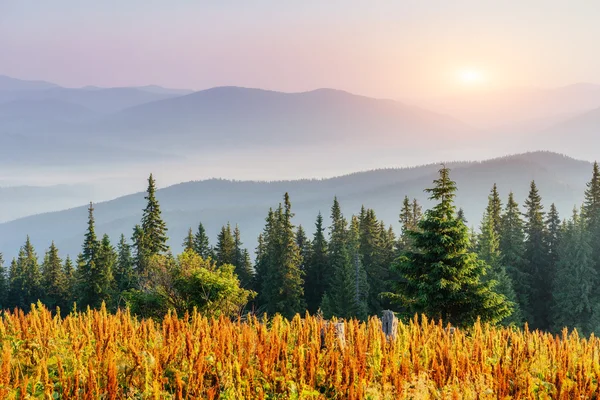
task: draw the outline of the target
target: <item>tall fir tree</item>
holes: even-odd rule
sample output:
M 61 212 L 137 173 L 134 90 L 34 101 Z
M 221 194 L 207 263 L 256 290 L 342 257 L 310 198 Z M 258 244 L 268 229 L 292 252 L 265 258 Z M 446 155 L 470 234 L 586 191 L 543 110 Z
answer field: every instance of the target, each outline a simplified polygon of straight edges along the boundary
M 64 273 L 62 261 L 58 253 L 58 250 L 53 241 L 50 247 L 46 253 L 44 259 L 42 266 L 42 278 L 44 295 L 42 301 L 49 309 L 53 310 L 58 307 L 65 311 L 68 306 L 68 284 Z
M 505 267 L 502 263 L 502 258 L 500 250 L 500 241 L 495 229 L 494 219 L 493 214 L 488 214 L 489 206 L 483 216 L 481 227 L 481 232 L 478 238 L 477 245 L 477 251 L 479 258 L 487 264 L 488 269 L 483 279 L 485 281 L 494 281 L 493 290 L 498 293 L 503 295 L 506 299 L 512 303 L 513 311 L 511 315 L 500 322 L 505 325 L 515 325 L 519 326 L 524 322 L 520 308 L 512 279 L 507 272 Z M 490 197 L 490 204 L 493 200 L 492 195 Z
M 8 308 L 8 301 L 9 287 L 8 274 L 5 268 L 3 255 L 4 254 L 0 253 L 0 311 L 4 309 Z
M 483 321 L 498 322 L 509 316 L 512 310 L 506 298 L 492 290 L 492 283 L 482 281 L 483 275 L 487 267 L 483 261 L 479 260 L 476 254 L 469 251 L 469 239 L 468 230 L 462 221 L 457 219 L 454 203 L 456 184 L 450 179 L 449 170 L 444 166 L 439 172 L 439 178 L 434 181 L 434 187 L 426 190 L 436 205 L 425 213 L 418 225 L 419 230 L 410 232 L 416 250 L 406 252 L 398 260 L 396 267 L 403 278 L 395 292 L 388 294 L 392 299 L 407 307 L 410 313 L 424 313 L 428 316 L 458 326 L 466 326 L 472 324 L 479 318 Z
M 217 239 L 217 243 L 215 247 L 215 259 L 218 265 L 229 264 L 234 265 L 236 256 L 235 241 L 229 222 L 227 225 L 222 227 L 218 235 Z
M 79 307 L 84 308 L 88 306 L 95 308 L 99 307 L 103 301 L 107 301 L 113 293 L 112 282 L 112 274 L 113 258 L 109 251 L 110 243 L 106 234 L 100 242 L 95 232 L 94 208 L 91 202 L 88 211 L 88 227 L 82 248 L 82 251 L 78 259 L 77 276 L 77 303 Z
M 500 198 L 496 183 L 494 183 L 490 193 L 488 197 L 488 205 L 486 208 L 486 213 L 493 224 L 493 228 L 496 235 L 499 235 L 501 228 L 502 202 Z
M 28 235 L 26 241 L 26 242 L 22 248 L 17 261 L 20 266 L 20 270 L 23 271 L 24 276 L 23 289 L 25 300 L 24 308 L 28 309 L 30 305 L 42 299 L 43 294 L 42 281 L 42 277 L 37 255 Z
M 292 222 L 293 215 L 289 196 L 287 192 L 284 197 L 284 205 L 279 207 L 273 215 L 268 234 L 265 253 L 262 257 L 266 263 L 262 285 L 263 296 L 266 311 L 270 314 L 279 313 L 286 317 L 291 318 L 297 313 L 302 313 L 305 309 L 303 287 L 304 283 L 302 270 L 300 269 L 301 257 L 295 238 L 294 226 Z
M 202 223 L 199 223 L 198 229 L 194 236 L 194 249 L 198 255 L 200 255 L 203 259 L 207 259 L 212 256 L 212 251 L 209 239 L 207 235 L 204 227 Z
M 113 274 L 118 295 L 124 292 L 132 289 L 136 287 L 137 282 L 134 270 L 134 262 L 131 251 L 131 247 L 127 242 L 125 237 L 122 233 L 117 248 L 117 259 L 114 268 L 114 272 Z M 119 305 L 119 300 L 117 300 L 117 305 Z
M 594 262 L 592 255 L 591 239 L 586 231 L 585 221 L 578 216 L 577 210 L 574 211 L 572 219 L 568 222 L 558 249 L 558 260 L 556 266 L 556 273 L 553 285 L 553 297 L 551 327 L 552 331 L 558 333 L 565 327 L 578 329 L 581 334 L 587 335 L 599 328 L 594 320 L 596 316 L 594 311 L 598 306 L 594 299 L 595 283 L 598 279 L 597 272 L 594 267 Z
M 368 313 L 372 315 L 378 315 L 382 310 L 382 302 L 379 293 L 389 291 L 385 289 L 389 278 L 389 266 L 385 264 L 383 257 L 383 243 L 381 227 L 376 217 L 374 210 L 370 209 L 366 210 L 363 208 L 358 228 L 358 250 L 363 267 L 366 272 L 369 283 L 372 289 L 369 291 L 368 302 Z
M 97 268 L 95 281 L 98 288 L 98 297 L 100 301 L 110 302 L 115 296 L 116 286 L 114 278 L 114 273 L 118 260 L 118 253 L 112 245 L 108 235 L 104 234 L 99 244 L 98 253 L 98 258 L 96 264 L 96 268 Z
M 406 195 L 404 198 L 399 220 L 401 227 L 401 232 L 398 244 L 398 250 L 401 254 L 404 251 L 410 250 L 412 245 L 411 237 L 409 232 L 418 229 L 418 223 L 422 217 L 422 208 L 416 199 L 412 199 L 412 203 Z
M 70 312 L 74 302 L 76 301 L 76 279 L 77 281 L 76 271 L 72 260 L 68 254 L 64 261 L 63 270 L 63 274 L 65 278 L 65 284 L 66 292 L 65 301 L 66 299 L 65 313 Z
M 329 258 L 330 279 L 321 304 L 322 313 L 328 318 L 335 316 L 341 318 L 350 318 L 355 317 L 364 318 L 368 311 L 367 300 L 368 288 L 361 284 L 364 268 L 360 259 L 359 249 L 360 243 L 359 223 L 355 218 L 349 230 L 346 221 L 343 215 L 338 201 L 335 197 L 331 212 L 331 219 L 329 249 L 328 260 Z
M 457 212 L 457 219 L 461 220 L 466 226 L 468 224 L 468 220 L 467 220 L 465 215 L 464 210 L 463 208 L 459 208 Z
M 525 240 L 524 225 L 518 203 L 514 199 L 514 194 L 510 191 L 507 203 L 501 218 L 499 241 L 499 248 L 501 256 L 501 263 L 505 268 L 513 283 L 518 305 L 524 320 L 531 320 L 531 315 L 529 314 L 530 306 L 530 295 L 532 284 L 531 276 L 527 267 L 527 263 L 525 259 Z
M 234 270 L 240 281 L 240 286 L 244 288 L 250 288 L 254 278 L 254 272 L 250 260 L 248 251 L 242 247 L 243 243 L 241 239 L 241 233 L 239 228 L 236 224 L 233 234 L 234 244 L 234 255 L 233 264 L 235 268 Z
M 9 289 L 7 299 L 7 307 L 10 308 L 15 308 L 13 307 L 24 309 L 27 302 L 25 291 L 25 282 L 26 278 L 23 269 L 22 270 L 23 265 L 17 262 L 17 258 L 13 258 L 9 268 L 8 285 Z M 23 252 L 22 248 L 19 250 L 19 257 Z
M 153 256 L 164 254 L 169 250 L 167 243 L 168 239 L 166 225 L 162 218 L 159 202 L 156 197 L 156 185 L 152 174 L 149 174 L 147 192 L 145 198 L 147 202 L 146 206 L 143 211 L 141 223 L 134 228 L 133 240 L 136 255 L 135 260 L 138 272 L 141 277 L 146 276 L 149 259 Z
M 188 233 L 184 239 L 182 243 L 183 251 L 195 251 L 194 246 L 194 235 L 192 229 L 193 228 L 189 228 Z
M 549 252 L 547 240 L 547 233 L 541 196 L 539 194 L 536 184 L 532 181 L 530 187 L 530 191 L 527 199 L 525 202 L 525 232 L 526 236 L 524 257 L 527 263 L 527 270 L 531 278 L 530 299 L 528 314 L 529 318 L 528 320 L 530 327 L 544 330 L 549 328 L 550 307 L 552 298 L 552 277 L 550 269 L 549 256 Z
M 327 287 L 328 279 L 327 274 L 329 270 L 328 249 L 328 245 L 325 236 L 325 229 L 323 225 L 323 217 L 319 211 L 315 225 L 315 231 L 312 242 L 310 258 L 306 263 L 305 290 L 305 298 L 308 310 L 312 315 L 317 312 L 322 300 Z
M 556 207 L 554 203 L 552 203 L 549 210 L 546 221 L 546 229 L 547 235 L 546 239 L 548 250 L 548 274 L 550 275 L 549 279 L 553 282 L 559 255 L 559 250 L 562 237 L 562 222 Z

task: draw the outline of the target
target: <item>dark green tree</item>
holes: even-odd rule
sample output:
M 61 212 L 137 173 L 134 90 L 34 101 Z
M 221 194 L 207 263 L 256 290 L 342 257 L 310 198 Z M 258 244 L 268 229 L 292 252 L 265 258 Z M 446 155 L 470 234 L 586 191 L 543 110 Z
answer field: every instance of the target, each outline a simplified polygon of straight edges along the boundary
M 477 245 L 477 252 L 480 259 L 486 263 L 489 267 L 482 281 L 493 281 L 493 290 L 503 296 L 512 303 L 513 313 L 508 317 L 500 322 L 505 325 L 515 325 L 520 326 L 523 322 L 523 318 L 514 288 L 514 284 L 505 267 L 502 263 L 502 258 L 500 250 L 499 238 L 495 231 L 493 217 L 485 211 L 481 226 L 481 232 L 478 238 Z M 494 200 L 490 195 L 490 202 Z
M 117 252 L 118 256 L 114 268 L 113 275 L 118 295 L 119 294 L 136 287 L 137 282 L 134 269 L 134 262 L 131 251 L 131 247 L 127 242 L 125 236 L 122 234 L 119 242 L 117 246 Z M 119 302 L 117 299 L 117 306 Z
M 407 251 L 400 257 L 395 265 L 403 279 L 398 285 L 397 290 L 388 296 L 407 307 L 410 313 L 424 313 L 428 316 L 458 326 L 467 326 L 473 323 L 479 318 L 483 321 L 498 322 L 509 316 L 512 310 L 506 298 L 492 290 L 493 283 L 481 281 L 487 267 L 484 261 L 479 260 L 476 254 L 469 251 L 469 239 L 468 230 L 462 221 L 457 219 L 454 201 L 456 186 L 449 176 L 449 169 L 444 167 L 439 171 L 440 177 L 434 181 L 434 188 L 425 190 L 431 194 L 430 199 L 437 203 L 433 208 L 427 211 L 419 223 L 417 231 L 411 231 L 410 235 L 414 241 L 415 251 Z
M 21 300 L 13 305 L 26 310 L 29 309 L 30 305 L 42 299 L 43 294 L 42 289 L 42 277 L 37 255 L 28 235 L 26 242 L 20 250 L 16 263 L 16 269 L 17 273 L 15 282 L 11 282 L 13 298 Z M 20 293 L 16 293 L 18 290 Z
M 528 272 L 531 278 L 530 300 L 528 314 L 528 321 L 531 328 L 546 330 L 549 328 L 549 320 L 550 306 L 552 302 L 552 287 L 553 277 L 550 268 L 549 251 L 548 247 L 546 226 L 544 218 L 545 214 L 543 210 L 542 200 L 534 181 L 532 181 L 530 187 L 529 195 L 525 203 L 526 210 L 525 217 L 525 231 L 526 235 L 524 259 L 526 260 Z
M 382 303 L 379 294 L 390 289 L 386 287 L 389 279 L 389 265 L 386 265 L 383 256 L 383 240 L 382 236 L 386 232 L 382 232 L 380 224 L 377 219 L 373 209 L 364 210 L 363 206 L 362 218 L 360 218 L 358 229 L 359 237 L 359 243 L 358 250 L 363 267 L 366 272 L 367 278 L 371 288 L 367 301 L 368 307 L 368 313 L 371 315 L 379 315 L 382 310 Z
M 235 262 L 236 251 L 235 250 L 235 240 L 229 222 L 227 225 L 222 227 L 218 235 L 217 239 L 217 243 L 215 247 L 215 260 L 218 265 L 229 264 L 233 265 Z
M 234 270 L 239 279 L 241 287 L 246 288 L 250 288 L 254 279 L 254 273 L 248 251 L 242 247 L 243 243 L 241 239 L 241 233 L 239 228 L 236 224 L 233 234 L 234 246 L 234 257 L 233 264 L 235 268 Z
M 488 205 L 486 209 L 486 213 L 488 217 L 492 222 L 494 231 L 495 231 L 496 235 L 499 235 L 501 229 L 500 224 L 501 226 L 502 202 L 498 192 L 496 183 L 495 182 L 488 198 Z
M 58 307 L 65 311 L 68 306 L 68 287 L 66 278 L 64 273 L 62 261 L 58 253 L 58 250 L 53 241 L 51 245 L 46 253 L 44 259 L 42 266 L 42 278 L 44 295 L 42 301 L 49 309 L 54 310 Z
M 209 240 L 204 227 L 202 223 L 199 223 L 198 229 L 194 237 L 194 249 L 198 255 L 205 259 L 206 259 L 212 256 L 212 251 Z
M 69 255 L 66 256 L 63 267 L 63 274 L 65 278 L 66 297 L 65 298 L 66 302 L 65 313 L 70 312 L 73 305 L 76 299 L 76 282 L 77 278 L 76 271 L 74 267 L 73 263 Z
M 0 310 L 8 308 L 9 281 L 7 272 L 4 266 L 4 259 L 2 253 L 0 253 Z
M 514 195 L 510 191 L 507 203 L 501 218 L 499 241 L 499 248 L 501 256 L 501 263 L 505 268 L 514 285 L 517 300 L 523 319 L 527 321 L 531 319 L 529 301 L 532 284 L 531 278 L 525 258 L 525 240 L 524 225 L 519 208 L 518 204 L 514 199 Z
M 577 210 L 574 210 L 572 219 L 568 222 L 558 249 L 558 261 L 556 265 L 556 273 L 553 285 L 553 303 L 551 311 L 552 320 L 551 327 L 554 332 L 560 332 L 564 327 L 575 328 L 582 334 L 587 335 L 600 327 L 595 325 L 594 318 L 594 311 L 598 306 L 594 298 L 595 287 L 598 279 L 597 272 L 594 267 L 594 261 L 592 257 L 592 248 L 589 235 L 587 234 L 585 222 L 578 215 Z
M 279 207 L 272 217 L 271 226 L 268 226 L 268 233 L 266 237 L 266 246 L 265 253 L 261 258 L 265 260 L 264 280 L 261 285 L 265 308 L 269 314 L 279 313 L 286 317 L 291 318 L 297 313 L 302 313 L 305 309 L 303 287 L 304 283 L 302 270 L 300 269 L 301 257 L 296 241 L 292 220 L 293 216 L 289 196 L 286 192 L 284 199 L 284 205 Z
M 189 228 L 188 233 L 184 239 L 183 244 L 182 242 L 183 251 L 195 251 L 194 246 L 194 235 L 192 231 L 192 228 Z
M 316 313 L 322 301 L 329 279 L 327 275 L 329 270 L 328 249 L 328 245 L 325 236 L 325 229 L 323 225 L 323 217 L 319 211 L 315 225 L 316 230 L 313 237 L 312 245 L 312 249 L 309 260 L 306 264 L 305 293 L 305 297 L 308 311 L 312 314 Z

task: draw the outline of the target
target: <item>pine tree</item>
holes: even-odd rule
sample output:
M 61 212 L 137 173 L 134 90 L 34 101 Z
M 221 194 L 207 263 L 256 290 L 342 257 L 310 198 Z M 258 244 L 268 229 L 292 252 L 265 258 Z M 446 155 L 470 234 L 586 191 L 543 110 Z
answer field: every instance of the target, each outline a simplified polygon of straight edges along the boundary
M 381 300 L 379 294 L 388 291 L 386 287 L 389 277 L 388 265 L 385 265 L 382 252 L 382 234 L 381 227 L 376 217 L 375 213 L 371 208 L 365 211 L 363 206 L 363 215 L 359 222 L 358 232 L 359 236 L 359 245 L 358 249 L 361 261 L 366 272 L 369 283 L 373 290 L 369 291 L 368 302 L 368 312 L 372 315 L 379 315 L 382 310 Z
M 501 256 L 501 264 L 505 267 L 507 272 L 513 283 L 517 301 L 524 320 L 530 320 L 531 316 L 529 313 L 529 297 L 532 285 L 531 276 L 527 268 L 527 263 L 525 259 L 525 240 L 524 225 L 518 205 L 514 199 L 514 195 L 511 191 L 508 197 L 508 201 L 501 218 L 499 241 L 499 248 Z
M 308 238 L 306 234 L 302 225 L 299 225 L 296 232 L 296 244 L 298 247 L 302 260 L 300 267 L 305 276 L 307 269 L 307 265 L 311 257 L 312 247 L 311 243 Z
M 71 311 L 71 308 L 76 298 L 76 281 L 77 277 L 75 269 L 72 261 L 69 255 L 66 256 L 63 267 L 63 275 L 65 279 L 65 306 L 64 310 L 65 314 Z
M 212 256 L 212 251 L 209 240 L 204 227 L 202 223 L 199 223 L 198 229 L 194 237 L 194 249 L 198 255 L 200 255 L 203 259 L 207 259 Z
M 188 233 L 184 239 L 183 244 L 182 242 L 183 251 L 195 251 L 194 246 L 194 236 L 192 230 L 192 228 L 189 228 Z
M 600 281 L 600 167 L 596 161 L 593 166 L 592 178 L 587 184 L 585 195 L 584 204 L 582 210 L 582 219 L 586 226 L 586 230 L 592 245 L 592 258 L 594 261 L 594 267 L 597 273 L 598 284 Z M 596 285 L 594 297 L 596 304 L 600 304 L 600 285 Z
M 330 229 L 329 254 L 328 253 L 330 275 L 328 284 L 321 305 L 322 313 L 328 318 L 335 316 L 341 318 L 363 317 L 369 312 L 366 304 L 368 293 L 368 288 L 361 284 L 364 271 L 357 246 L 360 246 L 359 225 L 355 219 L 351 229 L 347 229 L 347 222 L 342 213 L 338 200 L 334 198 L 331 214 L 332 223 Z M 358 297 L 357 294 L 357 281 L 358 283 Z
M 297 313 L 301 313 L 305 310 L 303 287 L 303 273 L 300 268 L 301 256 L 296 241 L 294 229 L 292 222 L 293 215 L 289 196 L 286 192 L 284 199 L 284 205 L 279 207 L 271 217 L 269 229 L 266 238 L 266 250 L 260 262 L 265 262 L 264 269 L 264 279 L 261 283 L 263 299 L 266 311 L 271 314 L 279 313 L 286 317 L 291 318 Z
M 488 198 L 488 205 L 486 209 L 486 213 L 492 222 L 494 231 L 496 235 L 499 235 L 501 229 L 500 224 L 501 226 L 502 203 L 498 192 L 496 183 L 495 182 Z
M 58 253 L 58 250 L 53 241 L 51 245 L 46 253 L 44 259 L 42 266 L 42 278 L 44 295 L 42 301 L 49 309 L 53 310 L 59 307 L 63 310 L 68 307 L 68 295 L 67 290 L 68 290 L 66 278 L 63 269 L 62 261 Z
M 411 249 L 412 244 L 411 237 L 409 232 L 417 229 L 418 223 L 422 217 L 422 209 L 415 198 L 411 203 L 407 195 L 405 196 L 402 207 L 399 220 L 401 227 L 401 233 L 399 238 L 398 247 L 399 254 L 400 253 Z
M 215 257 L 217 265 L 221 265 L 228 264 L 234 265 L 235 261 L 236 252 L 235 251 L 235 240 L 229 222 L 227 225 L 222 227 L 218 235 L 217 239 L 217 243 L 215 247 Z
M 502 262 L 499 239 L 494 227 L 493 216 L 486 211 L 482 220 L 481 229 L 477 244 L 477 253 L 480 259 L 486 263 L 489 268 L 482 280 L 494 282 L 493 289 L 496 293 L 503 295 L 508 301 L 512 303 L 513 313 L 508 317 L 501 321 L 503 325 L 521 325 L 523 320 L 513 282 Z M 490 202 L 494 200 L 490 195 Z M 489 206 L 486 210 L 492 210 Z
M 526 235 L 525 248 L 525 258 L 528 267 L 528 271 L 532 281 L 529 313 L 532 319 L 527 321 L 532 328 L 545 330 L 549 328 L 549 309 L 552 298 L 551 294 L 552 278 L 549 266 L 549 256 L 546 227 L 544 219 L 545 214 L 543 210 L 542 201 L 534 181 L 532 181 L 528 198 L 525 203 L 526 208 L 525 219 L 525 231 Z
M 560 332 L 564 327 L 577 328 L 580 333 L 587 335 L 600 327 L 595 324 L 595 310 L 598 306 L 594 298 L 595 287 L 598 277 L 595 269 L 590 238 L 586 231 L 585 221 L 578 216 L 577 210 L 574 210 L 572 219 L 567 223 L 563 238 L 558 249 L 558 261 L 556 265 L 556 273 L 553 288 L 552 322 L 551 327 L 554 332 Z
M 135 256 L 136 268 L 142 280 L 146 276 L 149 259 L 153 256 L 164 254 L 169 250 L 167 243 L 168 239 L 167 234 L 167 228 L 165 223 L 162 219 L 160 207 L 159 203 L 155 195 L 156 188 L 152 173 L 149 175 L 148 182 L 147 193 L 145 197 L 147 203 L 142 215 L 141 224 L 134 227 L 133 241 L 136 255 Z
M 319 211 L 315 225 L 316 230 L 313 238 L 311 255 L 306 267 L 305 290 L 305 298 L 308 311 L 312 314 L 316 313 L 322 301 L 327 286 L 328 280 L 327 274 L 329 266 L 328 254 L 328 245 L 325 236 L 325 229 L 323 226 L 323 217 Z
M 8 304 L 9 284 L 8 275 L 5 269 L 4 264 L 4 260 L 3 255 L 4 254 L 0 253 L 0 311 L 3 309 L 8 308 Z
M 114 267 L 114 272 L 113 274 L 117 293 L 120 294 L 136 287 L 136 279 L 134 269 L 133 270 L 134 263 L 131 252 L 131 247 L 127 242 L 125 237 L 122 233 L 117 248 L 118 257 Z
M 10 265 L 8 282 L 9 286 L 8 298 L 7 300 L 8 308 L 17 308 L 24 309 L 26 305 L 27 301 L 24 287 L 26 278 L 23 269 L 23 265 L 17 262 L 17 258 L 13 258 Z M 19 257 L 23 254 L 22 248 L 19 252 Z
M 19 266 L 19 270 L 22 271 L 22 289 L 25 303 L 21 305 L 24 309 L 28 309 L 31 304 L 33 304 L 42 299 L 43 294 L 42 289 L 42 277 L 38 261 L 38 257 L 28 235 L 27 235 L 26 244 L 22 247 L 16 262 Z
M 546 239 L 548 250 L 548 268 L 549 280 L 553 281 L 559 256 L 559 250 L 562 237 L 562 222 L 559 216 L 558 212 L 554 203 L 552 203 L 546 220 L 546 227 L 547 235 Z
M 473 253 L 469 251 L 469 239 L 468 230 L 462 221 L 457 219 L 453 200 L 455 195 L 456 185 L 450 178 L 448 169 L 444 167 L 439 171 L 440 175 L 434 182 L 434 188 L 425 190 L 431 194 L 430 199 L 438 202 L 433 208 L 427 211 L 418 225 L 419 230 L 410 232 L 416 251 L 409 251 L 399 258 L 396 266 L 403 279 L 395 292 L 389 294 L 392 299 L 399 302 L 413 313 L 424 313 L 431 318 L 439 319 L 457 326 L 466 326 L 472 324 L 479 318 L 483 321 L 498 322 L 509 316 L 512 310 L 505 297 L 494 292 L 491 282 L 483 282 L 482 278 L 487 266 Z
M 249 288 L 252 284 L 254 277 L 254 272 L 252 268 L 248 251 L 242 248 L 241 234 L 238 226 L 236 226 L 233 233 L 234 245 L 234 257 L 233 264 L 235 268 L 234 270 L 240 281 L 240 286 L 244 288 Z
M 78 258 L 77 277 L 76 282 L 77 300 L 78 306 L 84 308 L 88 306 L 95 308 L 99 307 L 103 301 L 107 301 L 110 297 L 112 293 L 112 285 L 113 281 L 112 270 L 114 263 L 114 251 L 106 234 L 101 241 L 98 241 L 95 231 L 94 209 L 91 203 L 88 211 L 88 227 L 80 256 Z

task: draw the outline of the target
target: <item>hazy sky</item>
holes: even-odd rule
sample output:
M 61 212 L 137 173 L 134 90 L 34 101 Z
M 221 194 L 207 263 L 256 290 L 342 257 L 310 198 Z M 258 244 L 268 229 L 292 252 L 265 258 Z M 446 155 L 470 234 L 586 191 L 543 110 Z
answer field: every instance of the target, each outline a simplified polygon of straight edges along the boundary
M 323 0 L 284 1 L 280 0 L 244 1 L 166 0 L 0 0 L 0 74 L 27 79 L 44 79 L 67 86 L 99 85 L 112 86 L 158 84 L 163 86 L 200 89 L 221 85 L 237 85 L 287 91 L 300 91 L 323 87 L 332 87 L 373 96 L 395 98 L 449 94 L 469 87 L 558 86 L 578 82 L 600 82 L 600 54 L 598 47 L 600 36 L 600 0 L 577 1 L 529 0 L 525 1 L 447 0 L 434 1 L 406 0 L 385 1 Z M 456 77 L 461 73 L 466 81 L 484 78 L 481 84 L 467 85 Z

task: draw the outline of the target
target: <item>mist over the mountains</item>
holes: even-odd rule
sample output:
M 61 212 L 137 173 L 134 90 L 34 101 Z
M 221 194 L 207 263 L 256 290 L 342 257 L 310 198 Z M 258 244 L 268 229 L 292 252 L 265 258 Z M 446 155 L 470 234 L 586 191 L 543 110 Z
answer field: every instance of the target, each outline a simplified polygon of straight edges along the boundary
M 146 177 L 153 172 L 161 188 L 183 182 L 214 178 L 259 181 L 293 180 L 307 178 L 327 178 L 382 168 L 397 168 L 449 161 L 477 161 L 530 151 L 550 150 L 589 161 L 596 159 L 598 139 L 600 87 L 592 84 L 580 84 L 552 89 L 525 89 L 485 94 L 481 92 L 425 101 L 396 101 L 371 98 L 331 89 L 289 93 L 237 87 L 220 87 L 199 91 L 148 86 L 113 88 L 90 87 L 65 88 L 50 82 L 21 80 L 2 76 L 0 80 L 0 184 L 3 188 L 28 187 L 5 193 L 1 200 L 0 221 L 107 200 L 144 190 Z M 24 190 L 37 194 L 23 201 L 15 193 Z

